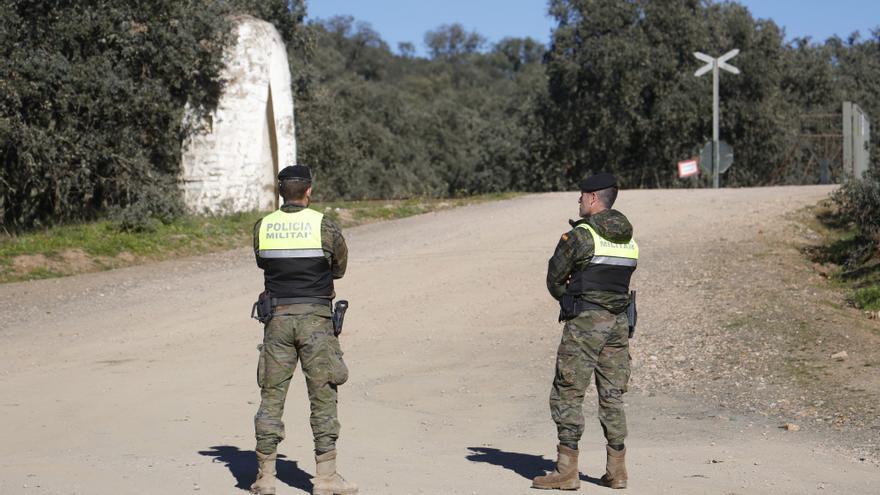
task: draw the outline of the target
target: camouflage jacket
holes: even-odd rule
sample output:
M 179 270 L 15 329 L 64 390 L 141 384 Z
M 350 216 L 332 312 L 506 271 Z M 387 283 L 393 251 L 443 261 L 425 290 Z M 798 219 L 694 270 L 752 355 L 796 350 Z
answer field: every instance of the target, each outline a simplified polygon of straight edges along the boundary
M 347 247 L 340 228 L 336 224 L 336 223 L 325 215 L 322 220 L 321 229 L 322 248 L 329 264 L 334 279 L 339 279 L 343 277 L 346 271 L 348 254 Z M 259 247 L 259 232 L 262 221 L 262 218 L 255 223 L 253 232 L 254 252 L 258 267 L 264 268 L 261 263 L 261 259 L 258 255 Z M 293 213 L 303 210 L 306 206 L 290 203 L 282 206 L 281 210 L 288 213 Z
M 548 265 L 547 286 L 551 295 L 558 300 L 565 294 L 570 275 L 586 267 L 594 253 L 594 244 L 591 234 L 583 228 L 575 228 L 582 223 L 588 223 L 602 237 L 616 243 L 626 243 L 632 239 L 633 227 L 623 214 L 616 210 L 608 209 L 586 218 L 569 222 L 573 228 L 562 236 Z M 616 313 L 624 310 L 629 302 L 629 295 L 603 291 L 591 290 L 578 295 L 583 299 L 600 305 Z

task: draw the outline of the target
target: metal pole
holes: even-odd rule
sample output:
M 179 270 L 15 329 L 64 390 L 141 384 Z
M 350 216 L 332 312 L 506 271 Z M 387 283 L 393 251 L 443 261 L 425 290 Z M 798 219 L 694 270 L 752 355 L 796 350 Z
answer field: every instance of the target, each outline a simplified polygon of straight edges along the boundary
M 712 158 L 713 184 L 713 188 L 719 188 L 719 176 L 720 160 L 719 137 L 719 63 L 716 58 L 713 62 L 713 144 L 712 148 L 713 152 Z
M 694 52 L 694 56 L 707 64 L 693 73 L 697 77 L 707 74 L 711 69 L 713 76 L 713 126 L 712 149 L 712 164 L 713 184 L 714 188 L 719 188 L 720 162 L 719 129 L 719 115 L 720 111 L 719 98 L 719 89 L 720 69 L 726 70 L 734 74 L 739 74 L 741 70 L 725 62 L 735 57 L 739 53 L 739 49 L 733 49 L 721 56 L 716 58 L 701 52 Z

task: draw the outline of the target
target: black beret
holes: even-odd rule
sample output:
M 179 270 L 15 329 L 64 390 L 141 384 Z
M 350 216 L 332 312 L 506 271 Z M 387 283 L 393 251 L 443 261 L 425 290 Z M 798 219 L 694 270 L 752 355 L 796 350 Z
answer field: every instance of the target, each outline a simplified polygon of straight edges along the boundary
M 289 180 L 307 182 L 311 182 L 312 180 L 311 172 L 309 167 L 302 165 L 294 165 L 292 166 L 288 166 L 284 168 L 279 172 L 278 177 L 279 181 Z
M 578 184 L 582 192 L 592 192 L 612 187 L 617 185 L 616 178 L 610 173 L 601 172 L 584 179 L 579 182 Z

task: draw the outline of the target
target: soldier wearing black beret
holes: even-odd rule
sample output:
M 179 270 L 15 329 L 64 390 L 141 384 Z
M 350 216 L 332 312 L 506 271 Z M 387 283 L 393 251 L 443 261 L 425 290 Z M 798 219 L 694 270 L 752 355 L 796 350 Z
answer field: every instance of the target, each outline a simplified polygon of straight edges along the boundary
M 329 218 L 309 207 L 312 195 L 312 175 L 308 166 L 294 165 L 283 168 L 278 174 L 279 192 L 284 201 L 280 209 L 262 218 L 254 227 L 254 252 L 258 267 L 263 270 L 265 290 L 272 300 L 273 316 L 265 324 L 263 342 L 260 348 L 257 378 L 261 391 L 261 403 L 254 419 L 258 465 L 258 477 L 251 487 L 251 493 L 258 495 L 274 495 L 277 446 L 285 436 L 282 414 L 290 381 L 298 360 L 305 376 L 311 411 L 310 421 L 315 445 L 316 473 L 312 480 L 314 493 L 352 495 L 358 492 L 357 486 L 341 477 L 336 470 L 336 443 L 340 429 L 337 413 L 337 388 L 347 381 L 348 370 L 342 359 L 342 352 L 331 322 L 331 303 L 335 295 L 333 280 L 344 277 L 347 263 L 347 247 L 339 227 Z
M 533 488 L 578 490 L 580 483 L 578 464 L 578 443 L 584 430 L 583 399 L 591 378 L 594 373 L 599 402 L 598 416 L 606 438 L 607 465 L 599 483 L 610 488 L 625 488 L 627 483 L 624 442 L 627 432 L 622 396 L 626 391 L 630 374 L 629 327 L 626 311 L 631 301 L 629 283 L 638 261 L 638 247 L 633 238 L 632 225 L 622 213 L 612 208 L 618 194 L 617 179 L 610 173 L 598 173 L 580 181 L 579 220 L 570 222 L 572 229 L 562 235 L 548 265 L 547 286 L 550 294 L 561 303 L 560 321 L 565 321 L 550 398 L 551 415 L 558 429 L 558 456 L 555 472 L 533 479 Z
M 302 182 L 311 184 L 312 180 L 310 168 L 303 165 L 295 165 L 291 166 L 287 166 L 280 171 L 278 177 L 279 184 L 287 180 Z

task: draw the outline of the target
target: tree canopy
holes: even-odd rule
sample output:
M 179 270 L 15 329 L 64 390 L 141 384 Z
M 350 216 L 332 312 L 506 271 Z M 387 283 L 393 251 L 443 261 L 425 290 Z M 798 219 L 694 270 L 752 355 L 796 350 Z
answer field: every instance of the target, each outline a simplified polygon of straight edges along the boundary
M 316 47 L 307 66 L 294 62 L 294 72 L 312 70 L 311 79 L 298 94 L 296 104 L 300 160 L 317 168 L 320 184 L 315 191 L 327 198 L 390 198 L 466 194 L 509 190 L 520 186 L 517 172 L 529 166 L 526 148 L 529 119 L 544 82 L 540 61 L 544 46 L 532 39 L 505 39 L 484 51 L 476 51 L 483 38 L 455 24 L 441 27 L 425 35 L 433 56 L 419 59 L 407 51 L 395 55 L 373 29 L 348 17 L 336 17 L 309 25 Z
M 803 161 L 783 175 L 772 173 L 798 153 L 798 143 L 809 140 L 802 135 L 801 121 L 809 112 L 839 113 L 844 98 L 873 106 L 877 89 L 849 74 L 856 73 L 872 79 L 880 74 L 876 69 L 878 37 L 863 43 L 833 39 L 822 45 L 801 39 L 786 43 L 783 30 L 770 20 L 754 19 L 745 7 L 733 2 L 715 3 L 698 0 L 552 0 L 549 9 L 558 22 L 547 57 L 548 98 L 541 111 L 545 130 L 545 167 L 555 167 L 571 181 L 591 170 L 606 170 L 621 174 L 627 187 L 653 187 L 677 185 L 673 163 L 694 155 L 697 147 L 711 138 L 711 77 L 695 78 L 693 72 L 699 66 L 692 54 L 698 50 L 717 56 L 736 47 L 742 52 L 731 62 L 743 71 L 737 75 L 722 72 L 720 90 L 721 137 L 735 147 L 736 163 L 723 179 L 727 185 L 758 185 L 804 181 Z M 868 52 L 875 55 L 872 65 Z
M 178 179 L 181 141 L 192 130 L 181 121 L 185 105 L 205 112 L 213 109 L 224 84 L 220 77 L 223 50 L 232 40 L 231 17 L 247 13 L 274 23 L 287 43 L 293 78 L 299 161 L 316 169 L 316 193 L 323 199 L 400 198 L 418 196 L 448 196 L 510 190 L 533 191 L 568 189 L 590 170 L 619 173 L 624 187 L 693 187 L 700 181 L 678 181 L 673 164 L 694 154 L 711 136 L 711 77 L 694 78 L 695 50 L 717 55 L 735 47 L 742 51 L 732 62 L 743 72 L 721 76 L 721 137 L 735 147 L 736 163 L 723 177 L 723 185 L 762 185 L 818 181 L 815 159 L 829 143 L 809 136 L 841 131 L 833 119 L 817 120 L 811 116 L 839 113 L 842 100 L 856 101 L 873 118 L 880 113 L 880 31 L 821 41 L 787 38 L 772 20 L 756 19 L 739 3 L 702 0 L 550 0 L 547 9 L 557 22 L 549 46 L 528 38 L 508 38 L 493 43 L 458 24 L 441 25 L 424 35 L 425 57 L 418 56 L 415 43 L 405 41 L 393 50 L 372 27 L 347 16 L 306 22 L 305 0 L 198 0 L 139 2 L 128 0 L 7 0 L 0 2 L 0 214 L 6 230 L 94 218 L 119 207 L 147 216 L 179 211 Z

